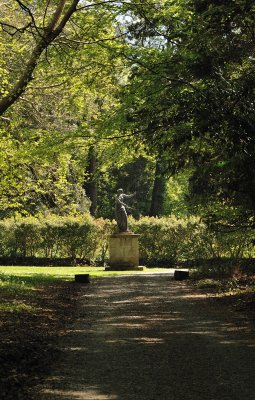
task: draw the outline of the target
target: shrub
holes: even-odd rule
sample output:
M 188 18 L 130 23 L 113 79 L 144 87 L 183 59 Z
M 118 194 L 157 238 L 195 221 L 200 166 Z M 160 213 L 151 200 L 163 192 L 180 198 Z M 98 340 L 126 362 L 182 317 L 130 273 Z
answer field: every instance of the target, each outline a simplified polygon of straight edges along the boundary
M 205 225 L 199 222 L 198 218 L 180 219 L 173 217 L 165 217 L 161 218 L 149 217 L 142 217 L 139 221 L 131 220 L 130 223 L 130 228 L 141 235 L 139 239 L 140 247 L 140 257 L 151 263 L 161 260 L 162 261 L 166 260 L 172 262 L 179 260 L 183 260 L 199 258 L 206 258 L 209 253 L 208 249 L 203 243 L 202 238 L 206 229 Z
M 220 280 L 210 279 L 202 279 L 204 280 L 199 280 L 196 285 L 199 289 L 220 289 L 222 285 L 222 282 Z
M 26 217 L 28 218 L 23 218 L 16 221 L 13 219 L 8 219 L 0 222 L 1 236 L 1 251 L 1 255 L 13 257 L 21 256 L 25 257 L 30 256 L 34 256 L 40 247 L 41 238 L 40 235 L 40 224 L 36 218 L 32 217 Z
M 215 258 L 217 259 L 205 260 L 200 260 L 200 262 L 196 269 L 192 272 L 192 277 L 195 279 L 215 279 L 220 280 L 232 277 L 233 274 L 235 270 L 235 263 L 233 263 L 233 260 L 229 259 L 225 259 Z
M 74 262 L 78 259 L 85 260 L 90 263 L 96 262 L 104 263 L 108 256 L 108 248 L 109 236 L 116 228 L 116 222 L 103 219 L 95 219 L 87 213 L 76 217 L 66 216 L 29 217 L 16 219 L 7 219 L 0 221 L 0 256 L 13 258 L 24 257 L 37 257 L 50 259 L 59 258 L 70 258 Z M 241 257 L 252 254 L 252 232 L 246 232 L 246 236 L 241 232 L 236 232 L 229 235 L 211 232 L 197 217 L 181 219 L 172 216 L 159 218 L 151 217 L 142 217 L 139 221 L 129 217 L 129 225 L 131 230 L 140 235 L 139 242 L 141 262 L 150 265 L 170 265 L 176 261 L 197 260 L 225 257 Z M 204 274 L 203 268 L 207 270 L 208 276 L 222 276 L 228 274 L 227 265 L 222 271 L 222 263 L 218 265 L 202 266 L 199 273 Z

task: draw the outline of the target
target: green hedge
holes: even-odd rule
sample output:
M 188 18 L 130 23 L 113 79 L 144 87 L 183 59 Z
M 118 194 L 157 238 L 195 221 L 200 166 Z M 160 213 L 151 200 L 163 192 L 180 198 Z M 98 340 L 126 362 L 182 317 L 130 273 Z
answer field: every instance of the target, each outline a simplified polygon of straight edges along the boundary
M 206 229 L 205 225 L 199 222 L 197 218 L 178 219 L 175 217 L 163 217 L 159 218 L 151 217 L 142 217 L 139 221 L 131 220 L 130 223 L 130 228 L 140 235 L 139 241 L 140 249 L 140 258 L 151 264 L 152 263 L 160 260 L 162 261 L 166 260 L 175 262 L 177 260 L 184 260 L 200 258 L 207 258 L 209 255 L 208 246 L 204 246 L 203 239 Z
M 67 217 L 49 216 L 45 218 L 41 217 L 31 217 L 15 219 L 7 219 L 0 221 L 0 257 L 9 257 L 13 259 L 20 257 L 60 258 L 81 259 L 91 262 L 104 262 L 108 256 L 108 237 L 116 228 L 116 222 L 100 219 L 94 219 L 88 214 L 77 217 Z M 222 234 L 211 232 L 198 218 L 192 217 L 184 219 L 179 219 L 173 216 L 160 218 L 142 217 L 139 221 L 129 218 L 129 226 L 132 231 L 139 234 L 140 256 L 141 261 L 146 264 L 161 263 L 168 263 L 185 260 L 204 259 L 222 257 L 253 257 L 254 253 L 252 241 L 253 231 L 239 232 L 228 234 Z
M 113 230 L 113 223 L 109 221 L 100 219 L 94 219 L 89 215 L 84 215 L 80 217 L 61 217 L 53 216 L 45 218 L 34 218 L 36 217 L 21 218 L 17 220 L 12 219 L 8 219 L 0 221 L 0 256 L 13 258 L 22 257 L 59 258 L 84 259 L 90 262 L 97 259 L 104 260 L 107 253 L 108 245 L 108 237 Z
M 138 222 L 131 219 L 130 224 L 131 229 L 140 234 L 140 257 L 150 264 L 155 261 L 174 260 L 172 261 L 199 260 L 208 259 L 254 257 L 254 233 L 252 229 L 240 230 L 228 233 L 211 231 L 198 217 L 192 217 L 180 219 L 174 216 L 157 218 L 149 217 L 143 217 Z

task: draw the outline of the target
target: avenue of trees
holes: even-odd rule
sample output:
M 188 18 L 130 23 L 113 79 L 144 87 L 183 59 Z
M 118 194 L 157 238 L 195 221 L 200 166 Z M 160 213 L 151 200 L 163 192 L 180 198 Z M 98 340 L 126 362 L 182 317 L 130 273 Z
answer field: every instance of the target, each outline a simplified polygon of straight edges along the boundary
M 255 6 L 252 0 L 129 0 L 125 1 L 47 0 L 1 0 L 0 12 L 0 218 L 43 215 L 75 216 L 89 212 L 94 216 L 112 219 L 114 215 L 114 194 L 119 186 L 128 192 L 138 192 L 132 204 L 134 218 L 138 220 L 143 216 L 174 216 L 178 218 L 198 217 L 216 232 L 230 233 L 248 230 L 250 237 L 255 221 L 255 116 L 254 105 L 255 53 Z

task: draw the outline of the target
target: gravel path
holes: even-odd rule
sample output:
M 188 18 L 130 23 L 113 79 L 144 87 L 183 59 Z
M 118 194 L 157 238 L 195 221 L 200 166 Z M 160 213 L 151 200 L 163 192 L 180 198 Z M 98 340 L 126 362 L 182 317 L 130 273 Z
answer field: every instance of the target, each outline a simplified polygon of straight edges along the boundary
M 187 283 L 174 281 L 168 276 L 129 276 L 95 279 L 90 285 L 83 288 L 74 323 L 60 345 L 60 358 L 53 368 L 51 376 L 42 387 L 40 400 L 212 400 L 254 400 L 255 396 L 254 368 L 255 364 L 255 337 L 246 320 L 229 311 L 222 305 L 218 306 L 204 295 L 197 292 Z

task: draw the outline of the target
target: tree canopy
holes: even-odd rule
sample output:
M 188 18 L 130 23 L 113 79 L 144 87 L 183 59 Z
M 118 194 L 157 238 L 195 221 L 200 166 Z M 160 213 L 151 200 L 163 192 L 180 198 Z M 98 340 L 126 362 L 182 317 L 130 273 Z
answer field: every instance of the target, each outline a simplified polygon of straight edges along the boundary
M 44 207 L 65 212 L 80 208 L 83 203 L 88 208 L 87 195 L 95 202 L 95 187 L 99 195 L 93 211 L 100 210 L 102 216 L 113 216 L 109 206 L 115 189 L 123 181 L 129 191 L 140 189 L 141 214 L 159 215 L 179 209 L 169 183 L 169 177 L 177 176 L 172 190 L 184 189 L 180 204 L 186 201 L 185 212 L 203 214 L 210 223 L 233 226 L 254 224 L 255 199 L 254 130 L 254 3 L 248 0 L 217 1 L 203 0 L 92 1 L 72 0 L 11 1 L 5 0 L 0 11 L 0 59 L 1 207 L 3 216 L 16 210 L 25 210 L 29 213 Z

